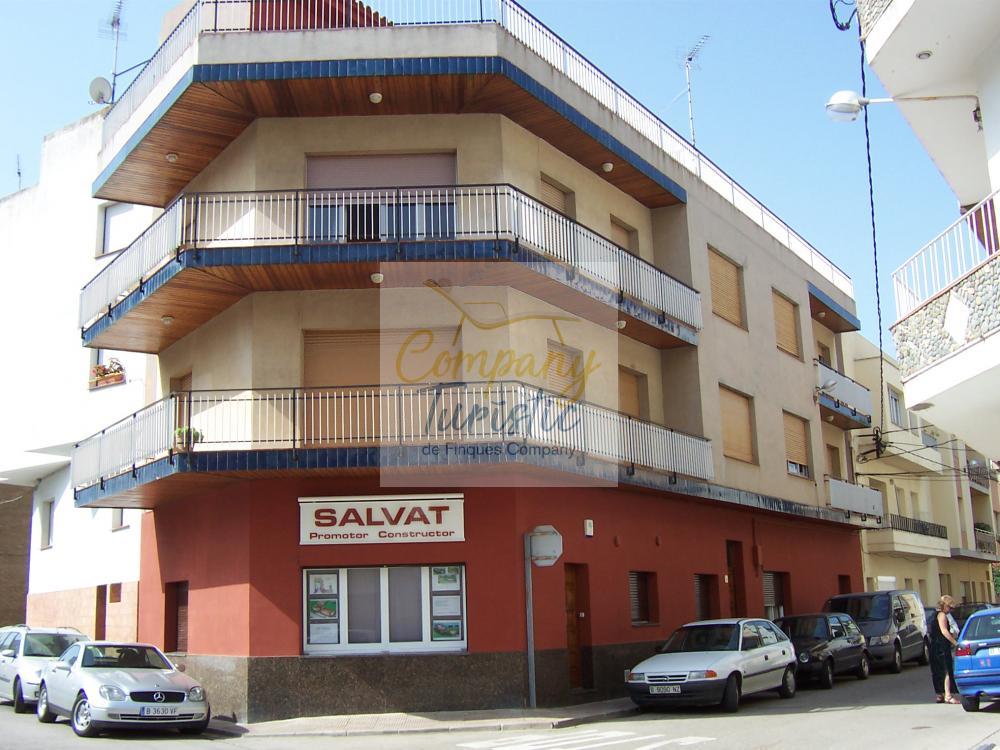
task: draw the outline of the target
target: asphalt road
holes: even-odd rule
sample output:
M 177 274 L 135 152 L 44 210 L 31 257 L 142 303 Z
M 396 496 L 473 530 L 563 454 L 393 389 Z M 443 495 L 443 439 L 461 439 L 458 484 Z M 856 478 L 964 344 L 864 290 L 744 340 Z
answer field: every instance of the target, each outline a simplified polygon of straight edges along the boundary
M 688 746 L 702 750 L 767 750 L 905 748 L 909 750 L 986 750 L 1000 744 L 1000 704 L 969 715 L 956 705 L 935 705 L 927 667 L 907 667 L 900 676 L 877 673 L 864 682 L 841 677 L 832 691 L 804 685 L 792 701 L 769 696 L 748 697 L 737 714 L 723 714 L 714 709 L 687 709 L 648 713 L 568 729 L 516 732 L 469 732 L 347 737 L 187 738 L 171 732 L 118 734 L 89 740 L 77 738 L 64 719 L 53 725 L 40 725 L 32 715 L 15 715 L 10 705 L 0 705 L 0 750 L 28 749 L 63 750 L 99 750 L 133 748 L 164 750 L 169 747 L 261 750 L 329 748 L 333 750 L 553 750 L 663 750 Z

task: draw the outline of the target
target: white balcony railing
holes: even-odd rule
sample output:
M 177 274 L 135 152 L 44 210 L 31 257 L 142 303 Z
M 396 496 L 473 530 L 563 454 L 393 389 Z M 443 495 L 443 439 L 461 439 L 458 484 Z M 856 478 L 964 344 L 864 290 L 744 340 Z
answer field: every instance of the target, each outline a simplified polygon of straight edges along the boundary
M 974 535 L 977 551 L 994 556 L 997 556 L 997 538 L 993 533 L 974 528 Z
M 872 416 L 872 401 L 869 389 L 817 360 L 815 361 L 817 386 L 821 392 L 826 394 L 859 413 L 869 416 Z
M 596 405 L 564 399 L 543 390 L 516 381 L 425 386 L 369 386 L 304 389 L 297 388 L 232 391 L 195 391 L 172 394 L 76 445 L 72 461 L 73 487 L 86 487 L 127 472 L 164 457 L 172 451 L 189 449 L 195 451 L 298 449 L 355 446 L 402 446 L 483 443 L 524 443 L 569 451 L 610 462 L 711 480 L 714 472 L 711 441 L 638 420 Z
M 831 507 L 841 510 L 880 518 L 883 514 L 883 502 L 881 493 L 870 488 L 833 478 L 828 476 L 826 480 L 828 501 Z
M 514 0 L 371 0 L 364 4 L 354 0 L 280 0 L 196 0 L 194 6 L 108 112 L 102 136 L 106 148 L 137 109 L 201 33 L 264 32 L 468 24 L 496 24 L 555 68 L 655 146 L 699 179 L 848 296 L 853 297 L 853 284 L 848 276 L 715 164 Z
M 1000 248 L 1000 228 L 997 223 L 999 190 L 964 214 L 899 267 L 893 274 L 897 321 L 903 319 L 925 302 L 986 262 L 997 259 Z
M 324 244 L 350 242 L 396 243 L 402 241 L 447 240 L 510 240 L 535 250 L 547 258 L 570 267 L 635 300 L 693 328 L 701 329 L 702 313 L 699 293 L 610 241 L 508 185 L 478 186 L 189 194 L 177 199 L 153 224 L 81 290 L 80 325 L 85 328 L 187 248 L 212 249 L 249 245 Z

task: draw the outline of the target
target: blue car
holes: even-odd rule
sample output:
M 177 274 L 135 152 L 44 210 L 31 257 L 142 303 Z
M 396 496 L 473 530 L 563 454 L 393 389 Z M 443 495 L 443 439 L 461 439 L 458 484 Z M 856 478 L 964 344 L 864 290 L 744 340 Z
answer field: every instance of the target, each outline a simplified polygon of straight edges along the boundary
M 955 653 L 954 672 L 964 710 L 971 712 L 978 711 L 982 699 L 990 701 L 1000 700 L 1000 609 L 996 607 L 975 612 L 967 620 L 960 635 Z

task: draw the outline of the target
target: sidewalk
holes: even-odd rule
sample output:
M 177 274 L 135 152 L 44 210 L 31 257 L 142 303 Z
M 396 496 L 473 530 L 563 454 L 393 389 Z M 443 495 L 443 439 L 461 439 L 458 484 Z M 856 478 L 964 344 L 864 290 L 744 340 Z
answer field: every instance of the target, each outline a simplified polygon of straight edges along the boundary
M 368 714 L 325 716 L 245 724 L 239 724 L 219 719 L 212 719 L 208 732 L 231 737 L 333 736 L 345 736 L 440 732 L 499 731 L 550 729 L 598 721 L 632 714 L 637 710 L 630 699 L 624 698 L 571 706 L 541 709 L 509 709 L 447 712 Z

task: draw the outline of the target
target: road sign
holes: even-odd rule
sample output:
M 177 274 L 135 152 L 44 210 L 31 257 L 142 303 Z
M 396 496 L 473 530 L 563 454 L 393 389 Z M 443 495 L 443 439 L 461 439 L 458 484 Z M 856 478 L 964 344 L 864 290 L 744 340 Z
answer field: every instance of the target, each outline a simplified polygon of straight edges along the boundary
M 552 525 L 542 525 L 534 528 L 530 535 L 530 554 L 532 563 L 538 567 L 549 567 L 554 565 L 563 554 L 563 540 L 561 535 Z

